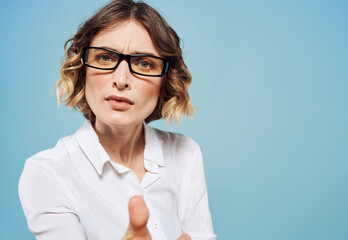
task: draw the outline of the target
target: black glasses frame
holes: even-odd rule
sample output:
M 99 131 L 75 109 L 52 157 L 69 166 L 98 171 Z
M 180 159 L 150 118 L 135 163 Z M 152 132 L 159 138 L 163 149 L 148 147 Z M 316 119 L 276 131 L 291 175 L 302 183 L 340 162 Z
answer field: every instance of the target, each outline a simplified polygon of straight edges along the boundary
M 169 62 L 165 59 L 160 57 L 155 56 L 146 54 L 135 54 L 133 55 L 123 54 L 110 49 L 99 47 L 83 47 L 81 51 L 81 62 L 86 66 L 97 69 L 104 70 L 114 70 L 118 67 L 122 60 L 126 60 L 128 64 L 129 68 L 129 69 L 132 73 L 144 76 L 156 77 L 160 77 L 164 75 L 168 70 L 169 66 Z M 111 52 L 117 54 L 119 58 L 118 61 L 114 67 L 110 68 L 101 68 L 92 66 L 86 63 L 84 57 L 85 59 L 85 54 L 88 49 L 99 49 Z M 140 57 L 151 57 L 162 60 L 164 64 L 163 65 L 163 69 L 161 74 L 157 75 L 151 75 L 139 73 L 135 71 L 132 69 L 130 59 L 133 57 Z

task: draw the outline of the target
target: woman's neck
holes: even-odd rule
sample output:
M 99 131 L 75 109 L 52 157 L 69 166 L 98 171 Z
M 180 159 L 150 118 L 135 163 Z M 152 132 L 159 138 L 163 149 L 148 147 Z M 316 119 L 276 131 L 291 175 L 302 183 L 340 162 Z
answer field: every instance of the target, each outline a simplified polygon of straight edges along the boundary
M 109 155 L 112 160 L 116 162 L 126 166 L 132 169 L 137 168 L 141 165 L 143 165 L 143 157 L 145 141 L 144 132 L 142 123 L 133 126 L 125 127 L 116 127 L 108 125 L 100 121 L 96 120 L 94 128 L 99 138 L 101 144 Z

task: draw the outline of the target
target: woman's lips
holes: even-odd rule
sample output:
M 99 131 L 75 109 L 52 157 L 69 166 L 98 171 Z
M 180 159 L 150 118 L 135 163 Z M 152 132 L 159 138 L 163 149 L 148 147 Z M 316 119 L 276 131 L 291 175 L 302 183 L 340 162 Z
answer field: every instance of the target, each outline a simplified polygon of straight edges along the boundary
M 107 97 L 105 99 L 108 103 L 114 110 L 118 110 L 123 111 L 127 110 L 135 103 L 129 99 L 124 97 L 120 97 L 115 95 L 111 95 Z

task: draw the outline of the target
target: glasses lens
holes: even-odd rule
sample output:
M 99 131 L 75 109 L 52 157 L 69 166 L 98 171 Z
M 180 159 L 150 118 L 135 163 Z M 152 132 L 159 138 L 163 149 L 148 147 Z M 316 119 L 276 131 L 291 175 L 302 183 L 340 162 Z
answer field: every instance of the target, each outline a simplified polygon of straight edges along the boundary
M 131 64 L 131 67 L 134 72 L 146 75 L 152 76 L 161 75 L 163 71 L 164 63 L 165 62 L 161 59 L 155 58 L 156 57 L 144 56 L 132 56 L 130 60 Z
M 93 67 L 95 67 L 105 69 L 111 68 L 115 67 L 119 59 L 119 56 L 115 53 L 103 49 L 99 49 L 89 48 L 88 50 L 87 48 L 84 57 L 84 59 L 85 63 Z

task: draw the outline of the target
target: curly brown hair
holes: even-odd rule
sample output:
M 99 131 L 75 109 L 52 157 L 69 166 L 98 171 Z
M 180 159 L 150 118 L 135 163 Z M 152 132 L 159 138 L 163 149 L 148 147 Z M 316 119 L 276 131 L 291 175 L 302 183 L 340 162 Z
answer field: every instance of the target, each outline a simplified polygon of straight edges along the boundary
M 74 108 L 82 112 L 85 117 L 93 123 L 95 122 L 95 116 L 88 104 L 85 97 L 85 80 L 86 70 L 80 60 L 81 49 L 86 46 L 89 46 L 94 37 L 103 29 L 114 26 L 123 21 L 128 20 L 133 20 L 138 22 L 143 25 L 148 32 L 155 46 L 163 57 L 169 61 L 169 68 L 163 80 L 157 105 L 152 113 L 144 120 L 147 123 L 164 117 L 170 125 L 172 119 L 179 124 L 181 116 L 193 116 L 195 109 L 191 102 L 188 92 L 192 77 L 183 60 L 179 37 L 160 14 L 150 6 L 142 2 L 135 2 L 132 0 L 114 0 L 105 6 L 89 19 L 81 25 L 74 37 L 68 40 L 64 45 L 65 59 L 61 64 L 60 77 L 56 84 L 57 86 L 56 92 L 59 106 L 62 100 L 69 108 Z

